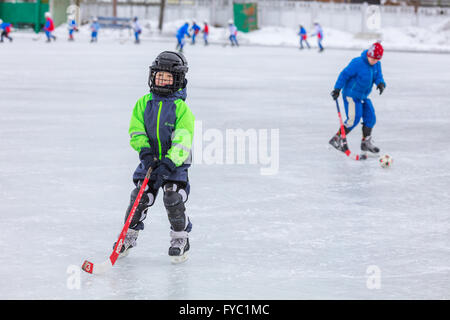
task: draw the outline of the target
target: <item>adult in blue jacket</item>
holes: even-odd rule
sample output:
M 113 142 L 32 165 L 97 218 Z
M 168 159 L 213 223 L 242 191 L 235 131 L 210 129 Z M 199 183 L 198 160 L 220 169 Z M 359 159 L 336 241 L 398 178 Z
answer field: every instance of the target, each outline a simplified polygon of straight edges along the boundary
M 176 36 L 177 40 L 177 44 L 176 49 L 180 51 L 181 53 L 183 50 L 184 44 L 185 44 L 184 40 L 184 36 L 190 37 L 189 30 L 189 24 L 188 22 L 184 22 L 186 23 L 178 29 L 177 32 Z
M 373 85 L 375 84 L 381 95 L 384 90 L 386 85 L 382 73 L 380 60 L 383 54 L 383 48 L 380 43 L 374 43 L 369 49 L 362 52 L 361 56 L 353 59 L 350 63 L 340 74 L 331 93 L 334 100 L 337 100 L 342 89 L 343 100 L 347 118 L 344 124 L 345 133 L 347 134 L 359 123 L 361 118 L 363 119 L 362 130 L 363 139 L 362 137 L 361 150 L 365 152 L 379 153 L 379 148 L 373 145 L 371 138 L 371 133 L 376 121 L 375 111 L 372 102 L 368 97 L 372 90 Z M 340 134 L 340 129 L 338 132 L 329 142 L 332 146 L 341 151 L 344 151 Z

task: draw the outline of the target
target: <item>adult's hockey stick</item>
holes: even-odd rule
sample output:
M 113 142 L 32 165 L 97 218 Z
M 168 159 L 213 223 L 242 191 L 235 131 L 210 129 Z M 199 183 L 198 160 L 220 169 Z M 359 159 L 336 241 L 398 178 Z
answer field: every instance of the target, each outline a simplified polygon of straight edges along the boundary
M 84 261 L 82 268 L 85 272 L 93 274 L 100 274 L 104 273 L 112 267 L 115 263 L 119 256 L 122 247 L 132 219 L 135 213 L 148 182 L 153 168 L 150 167 L 147 172 L 131 210 L 129 215 L 124 225 L 117 241 L 113 250 L 108 260 L 101 263 L 95 264 L 87 260 Z
M 353 155 L 355 154 L 352 154 L 348 147 L 348 143 L 347 140 L 344 126 L 342 118 L 338 101 L 338 99 L 335 99 L 336 103 L 337 111 L 340 123 L 341 139 L 342 140 L 343 152 L 350 158 L 354 160 L 365 160 L 367 159 L 367 155 L 363 154 L 359 155 L 360 154 Z

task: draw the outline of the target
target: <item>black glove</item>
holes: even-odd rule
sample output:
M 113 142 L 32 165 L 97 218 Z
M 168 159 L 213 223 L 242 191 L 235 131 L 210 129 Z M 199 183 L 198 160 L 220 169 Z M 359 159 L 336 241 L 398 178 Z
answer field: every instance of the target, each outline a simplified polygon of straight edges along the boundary
M 337 100 L 340 94 L 341 89 L 334 89 L 331 93 L 332 98 L 335 100 Z
M 157 167 L 158 163 L 158 159 L 151 154 L 151 152 L 150 148 L 142 148 L 140 153 L 139 156 L 140 159 L 145 168 L 145 169 L 147 172 L 150 167 L 153 169 L 155 169 Z
M 382 82 L 377 85 L 377 89 L 379 90 L 379 94 L 381 95 L 385 88 L 385 84 Z
M 153 185 L 153 189 L 158 190 L 168 178 L 169 178 L 170 174 L 174 172 L 176 168 L 176 166 L 169 158 L 165 157 L 159 162 L 159 163 L 157 167 L 153 170 L 149 179 L 154 181 Z

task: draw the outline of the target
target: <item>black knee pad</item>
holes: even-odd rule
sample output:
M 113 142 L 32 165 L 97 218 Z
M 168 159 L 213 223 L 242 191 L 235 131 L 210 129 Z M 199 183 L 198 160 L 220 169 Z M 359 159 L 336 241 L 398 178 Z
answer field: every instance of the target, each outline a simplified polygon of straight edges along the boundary
M 130 224 L 130 228 L 138 230 L 143 230 L 143 225 L 142 221 L 146 218 L 147 213 L 147 209 L 153 204 L 154 198 L 153 194 L 144 192 L 140 200 L 133 217 Z M 126 212 L 125 221 L 126 221 L 131 211 L 139 192 L 139 188 L 135 188 L 132 192 L 130 198 L 130 203 L 128 207 Z
M 170 191 L 165 191 L 163 199 L 171 226 L 174 231 L 184 231 L 186 224 L 185 206 L 183 201 L 183 197 L 177 192 L 168 190 Z

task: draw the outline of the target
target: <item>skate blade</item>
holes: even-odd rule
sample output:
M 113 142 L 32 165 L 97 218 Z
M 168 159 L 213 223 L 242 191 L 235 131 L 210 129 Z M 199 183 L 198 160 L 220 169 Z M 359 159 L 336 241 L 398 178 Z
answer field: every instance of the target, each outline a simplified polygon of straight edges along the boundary
M 364 155 L 366 159 L 371 158 L 379 158 L 380 154 L 380 152 L 376 153 L 374 153 L 366 151 L 362 151 L 361 155 Z
M 188 258 L 187 253 L 182 254 L 184 255 L 178 256 L 171 256 L 171 263 L 174 264 L 179 264 L 185 262 Z

